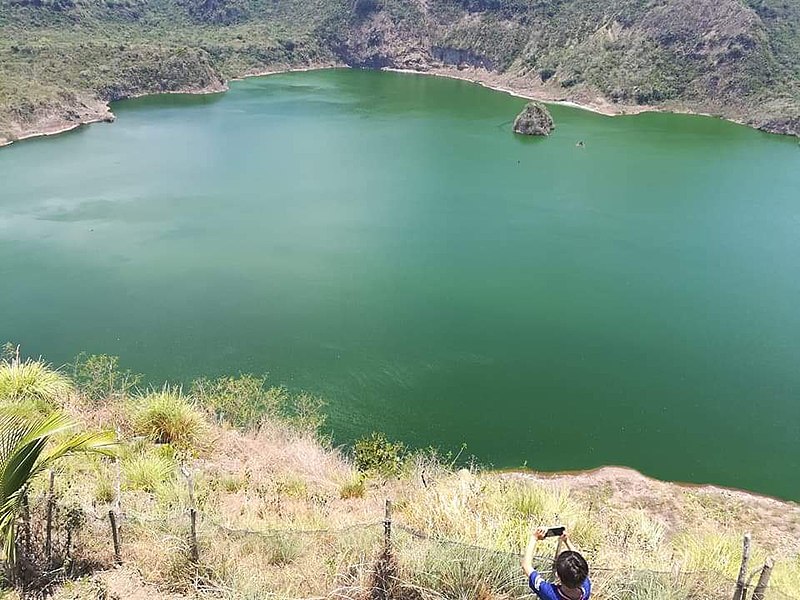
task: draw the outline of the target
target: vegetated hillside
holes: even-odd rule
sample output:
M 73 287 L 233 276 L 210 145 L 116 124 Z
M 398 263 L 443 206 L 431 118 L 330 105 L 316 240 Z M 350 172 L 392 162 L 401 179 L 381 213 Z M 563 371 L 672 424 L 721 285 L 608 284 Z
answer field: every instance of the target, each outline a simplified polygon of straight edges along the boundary
M 462 75 L 508 87 L 545 99 L 570 99 L 622 112 L 646 106 L 717 114 L 769 130 L 800 135 L 800 0 L 310 0 L 0 0 L 0 137 L 12 138 L 38 129 L 61 128 L 72 122 L 108 117 L 102 102 L 144 93 L 222 90 L 226 79 L 266 70 L 341 64 L 371 68 L 393 67 Z
M 627 469 L 611 468 L 579 475 L 539 476 L 529 473 L 498 473 L 477 468 L 457 469 L 455 457 L 433 451 L 409 452 L 379 433 L 366 436 L 351 448 L 335 448 L 319 431 L 319 404 L 313 397 L 266 385 L 265 378 L 244 375 L 197 381 L 184 389 L 136 390 L 137 376 L 120 370 L 113 356 L 85 356 L 58 373 L 40 360 L 20 360 L 13 347 L 0 362 L 0 414 L 12 410 L 31 419 L 65 410 L 86 430 L 112 429 L 120 439 L 115 458 L 86 454 L 57 464 L 51 504 L 48 479 L 44 474 L 31 483 L 26 510 L 19 515 L 18 551 L 25 567 L 16 589 L 27 583 L 29 596 L 42 587 L 54 592 L 56 600 L 140 600 L 303 598 L 347 600 L 522 600 L 531 597 L 519 565 L 519 553 L 534 526 L 562 523 L 590 562 L 594 594 L 599 599 L 717 600 L 731 597 L 739 566 L 743 531 L 753 532 L 752 571 L 760 568 L 768 554 L 776 560 L 768 599 L 789 600 L 800 585 L 800 506 L 712 487 L 683 487 L 648 479 Z M 115 567 L 108 512 L 121 524 L 121 566 Z M 384 554 L 384 500 L 393 500 L 391 554 Z M 547 571 L 556 547 L 553 540 L 541 542 L 536 565 Z M 197 555 L 192 557 L 189 509 L 197 510 Z M 0 577 L 0 597 L 15 598 L 10 592 L 3 573 Z M 53 536 L 45 534 L 49 514 Z

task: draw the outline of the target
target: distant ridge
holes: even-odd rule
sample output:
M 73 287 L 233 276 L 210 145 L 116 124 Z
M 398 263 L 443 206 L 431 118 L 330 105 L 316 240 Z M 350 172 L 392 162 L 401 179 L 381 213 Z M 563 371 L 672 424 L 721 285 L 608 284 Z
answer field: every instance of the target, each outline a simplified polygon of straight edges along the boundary
M 297 67 L 344 65 L 371 68 L 396 68 L 459 75 L 542 99 L 563 100 L 603 107 L 606 112 L 635 112 L 653 109 L 714 114 L 774 133 L 800 135 L 800 0 L 172 0 L 0 0 L 0 143 L 33 134 L 48 133 L 107 117 L 105 102 L 136 95 L 174 91 L 206 92 L 223 90 L 228 79 L 254 73 Z

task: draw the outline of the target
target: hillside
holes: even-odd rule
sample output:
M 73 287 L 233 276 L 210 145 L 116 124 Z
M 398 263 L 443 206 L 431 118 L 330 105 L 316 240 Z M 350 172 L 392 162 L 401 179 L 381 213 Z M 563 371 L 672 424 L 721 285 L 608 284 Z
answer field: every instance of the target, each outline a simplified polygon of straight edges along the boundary
M 45 475 L 30 489 L 28 514 L 20 519 L 19 553 L 23 550 L 27 590 L 47 588 L 60 600 L 145 599 L 149 600 L 291 598 L 441 600 L 529 598 L 519 566 L 519 552 L 533 525 L 562 522 L 590 563 L 596 598 L 611 600 L 659 599 L 706 600 L 731 597 L 741 555 L 741 535 L 745 530 L 753 532 L 752 570 L 758 569 L 769 554 L 776 562 L 768 599 L 789 599 L 800 583 L 800 508 L 794 504 L 712 487 L 686 487 L 652 480 L 627 469 L 606 468 L 590 473 L 563 475 L 495 472 L 464 463 L 462 457 L 431 450 L 411 453 L 379 434 L 364 438 L 352 448 L 335 448 L 320 432 L 319 402 L 251 376 L 198 381 L 185 390 L 136 391 L 136 376 L 120 370 L 112 357 L 85 357 L 58 373 L 39 361 L 0 360 L 0 409 L 21 411 L 32 418 L 56 409 L 68 412 L 86 429 L 114 428 L 119 440 L 116 459 L 89 455 L 60 462 L 51 497 Z M 120 565 L 115 565 L 108 513 L 113 510 L 120 525 Z M 390 555 L 384 554 L 386 499 L 393 501 Z M 556 546 L 543 541 L 537 562 L 546 571 Z M 197 510 L 197 557 L 192 557 L 190 509 Z M 51 546 L 45 541 L 44 526 L 49 514 L 54 525 Z M 42 568 L 45 547 L 52 547 L 50 569 Z
M 255 73 L 289 68 L 345 65 L 357 67 L 410 69 L 469 78 L 543 99 L 571 100 L 614 113 L 634 112 L 650 108 L 716 114 L 774 132 L 800 135 L 800 0 L 316 0 L 312 2 L 265 0 L 0 0 L 0 137 L 9 140 L 33 133 L 60 130 L 77 123 L 110 118 L 105 102 L 147 93 L 221 91 L 229 79 Z

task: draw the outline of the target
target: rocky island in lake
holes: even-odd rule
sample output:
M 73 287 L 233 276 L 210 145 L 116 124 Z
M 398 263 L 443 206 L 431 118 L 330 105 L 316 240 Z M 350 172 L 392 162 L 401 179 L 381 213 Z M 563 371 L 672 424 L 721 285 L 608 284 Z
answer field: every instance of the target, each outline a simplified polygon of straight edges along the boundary
M 546 106 L 542 103 L 533 101 L 528 103 L 514 121 L 513 129 L 515 133 L 526 135 L 543 136 L 549 136 L 552 131 L 555 127 L 553 120 Z

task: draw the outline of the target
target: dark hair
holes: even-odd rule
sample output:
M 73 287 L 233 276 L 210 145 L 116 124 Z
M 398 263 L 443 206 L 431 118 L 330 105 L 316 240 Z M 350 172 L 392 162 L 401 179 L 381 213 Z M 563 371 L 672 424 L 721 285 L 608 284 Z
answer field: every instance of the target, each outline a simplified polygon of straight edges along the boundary
M 565 586 L 572 589 L 580 587 L 588 576 L 589 570 L 587 562 L 582 555 L 574 551 L 564 551 L 558 557 L 556 561 L 556 571 L 561 582 Z

